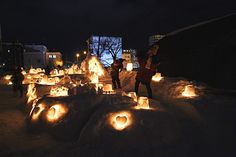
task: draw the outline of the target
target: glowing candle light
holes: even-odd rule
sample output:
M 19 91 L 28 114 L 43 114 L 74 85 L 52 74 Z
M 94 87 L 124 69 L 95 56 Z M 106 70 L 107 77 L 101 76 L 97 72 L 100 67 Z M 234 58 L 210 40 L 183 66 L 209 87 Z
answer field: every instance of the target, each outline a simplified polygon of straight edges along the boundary
M 127 63 L 126 70 L 128 71 L 132 71 L 133 69 L 133 64 L 131 63 Z
M 109 118 L 109 122 L 112 127 L 117 130 L 120 131 L 128 127 L 132 124 L 132 116 L 130 112 L 126 111 L 123 111 L 119 112 L 110 114 Z
M 146 97 L 139 97 L 138 100 L 137 106 L 134 108 L 139 109 L 150 109 L 149 104 L 149 99 Z
M 186 86 L 185 87 L 185 88 L 183 92 L 182 91 L 182 96 L 187 97 L 191 97 L 189 98 L 193 97 L 196 97 L 197 96 L 195 92 L 195 89 L 193 85 L 188 85 Z

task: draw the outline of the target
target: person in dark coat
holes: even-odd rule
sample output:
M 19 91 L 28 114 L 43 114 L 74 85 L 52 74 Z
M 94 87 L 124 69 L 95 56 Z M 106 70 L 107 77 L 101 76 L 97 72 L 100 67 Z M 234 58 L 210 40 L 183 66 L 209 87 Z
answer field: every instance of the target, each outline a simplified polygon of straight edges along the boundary
M 141 83 L 141 84 L 145 85 L 147 90 L 148 96 L 150 98 L 152 98 L 152 90 L 150 85 L 152 77 L 153 76 L 155 75 L 158 64 L 159 64 L 157 58 L 157 51 L 159 47 L 157 45 L 153 45 L 144 56 L 138 56 L 138 61 L 140 66 L 136 76 L 135 89 L 136 94 L 138 95 L 139 84 Z
M 16 67 L 14 71 L 13 72 L 12 78 L 11 78 L 13 85 L 13 91 L 16 95 L 19 90 L 20 96 L 21 97 L 23 97 L 23 86 L 22 82 L 24 79 L 24 74 L 23 76 L 22 71 L 20 67 Z
M 47 65 L 45 69 L 45 73 L 46 75 L 50 75 L 50 70 L 51 72 L 49 65 Z
M 121 86 L 119 77 L 119 73 L 123 68 L 123 64 L 121 63 L 125 60 L 122 59 L 118 59 L 120 60 L 115 60 L 111 65 L 111 75 L 113 87 L 113 89 L 116 89 L 118 87 L 120 90 L 121 88 Z

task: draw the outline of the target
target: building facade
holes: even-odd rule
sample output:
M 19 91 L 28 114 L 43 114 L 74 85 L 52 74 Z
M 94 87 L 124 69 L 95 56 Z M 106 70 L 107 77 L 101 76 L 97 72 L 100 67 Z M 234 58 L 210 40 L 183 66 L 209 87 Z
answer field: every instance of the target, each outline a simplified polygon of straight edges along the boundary
M 46 58 L 47 47 L 43 45 L 25 45 L 24 62 L 24 67 L 26 68 L 35 67 L 40 68 L 44 68 L 46 65 L 46 61 L 45 57 Z
M 58 65 L 62 66 L 61 62 L 62 64 L 62 54 L 59 52 L 46 52 L 46 65 L 48 65 L 52 67 L 54 66 L 58 66 Z
M 126 67 L 127 63 L 132 63 L 133 65 L 134 70 L 135 68 L 139 68 L 139 65 L 138 60 L 136 56 L 136 50 L 134 49 L 129 49 L 127 50 L 123 50 L 122 55 L 122 59 L 125 59 L 124 63 L 123 61 L 123 66 Z
M 20 66 L 23 67 L 24 65 L 24 47 L 21 43 L 17 42 L 15 43 L 2 43 L 2 49 L 0 55 L 1 61 L 4 65 L 6 69 L 12 69 L 16 66 Z

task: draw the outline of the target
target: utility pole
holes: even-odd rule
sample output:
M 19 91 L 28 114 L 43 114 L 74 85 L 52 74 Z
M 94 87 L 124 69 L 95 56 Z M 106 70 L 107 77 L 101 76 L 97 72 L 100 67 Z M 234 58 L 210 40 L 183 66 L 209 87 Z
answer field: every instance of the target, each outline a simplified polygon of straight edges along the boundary
M 2 46 L 2 36 L 1 27 L 1 23 L 0 25 L 0 56 L 1 56 L 3 51 Z

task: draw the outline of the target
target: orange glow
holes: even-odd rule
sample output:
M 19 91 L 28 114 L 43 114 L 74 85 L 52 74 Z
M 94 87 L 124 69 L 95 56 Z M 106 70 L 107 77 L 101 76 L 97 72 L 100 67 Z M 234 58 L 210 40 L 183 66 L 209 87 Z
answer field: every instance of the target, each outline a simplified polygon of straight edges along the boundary
M 62 68 L 63 64 L 63 61 L 61 60 L 56 60 L 55 62 L 55 66 L 61 66 Z
M 64 70 L 53 69 L 50 73 L 51 76 L 61 76 L 65 74 Z
M 35 69 L 31 67 L 30 71 L 29 69 L 29 74 L 33 74 L 44 73 L 46 71 L 43 69 L 39 68 Z
M 12 78 L 12 75 L 7 75 L 3 78 L 8 81 Z
M 152 77 L 152 81 L 157 82 L 161 81 L 163 77 L 162 78 L 161 73 L 157 73 Z
M 182 91 L 182 96 L 187 97 L 191 97 L 189 98 L 193 97 L 196 97 L 197 96 L 195 92 L 194 86 L 192 85 L 188 85 L 186 86 L 185 87 L 185 88 L 183 92 Z
M 78 66 L 79 65 L 73 64 L 70 68 L 66 69 L 66 73 L 70 75 L 73 74 L 81 74 L 82 72 Z
M 149 104 L 149 99 L 146 97 L 139 97 L 138 100 L 137 106 L 135 106 L 135 109 L 144 109 L 149 110 L 150 109 Z
M 136 92 L 130 92 L 126 95 L 131 98 L 136 102 L 137 102 L 137 97 Z
M 126 111 L 120 111 L 122 112 L 112 113 L 110 114 L 109 119 L 109 124 L 115 129 L 120 131 L 128 127 L 132 124 L 132 116 L 130 112 Z
M 68 110 L 64 105 L 60 104 L 56 104 L 52 106 L 51 106 L 49 110 L 48 109 L 46 117 L 48 121 L 52 123 L 57 121 L 61 119 L 65 116 L 68 111 Z
M 22 70 L 21 74 L 22 73 L 24 75 L 28 74 L 25 72 L 27 71 Z
M 59 86 L 61 87 L 52 87 L 50 91 L 50 95 L 53 96 L 57 97 L 62 96 L 68 96 L 68 91 L 69 89 L 63 86 Z
M 33 111 L 32 116 L 32 121 L 37 121 L 41 113 L 46 107 L 46 105 L 44 104 L 40 104 L 33 110 L 38 109 L 35 111 Z
M 91 83 L 96 84 L 100 83 L 99 82 L 99 78 L 98 75 L 94 74 L 90 76 Z
M 35 84 L 29 84 L 28 87 L 26 96 L 28 97 L 27 103 L 29 104 L 30 103 L 36 99 L 37 97 Z
M 92 56 L 88 63 L 88 69 L 90 74 L 94 73 L 95 74 L 99 76 L 105 75 L 104 74 L 104 73 L 102 65 L 98 60 L 97 58 L 93 56 L 93 58 Z
M 103 87 L 103 94 L 115 94 L 115 92 L 112 87 L 112 84 L 105 84 Z
M 133 64 L 131 63 L 127 63 L 126 70 L 128 71 L 132 71 L 133 69 Z
M 54 85 L 60 81 L 60 78 L 56 77 L 52 78 L 48 78 L 47 75 L 44 75 L 42 79 L 41 78 L 38 84 L 45 85 Z

